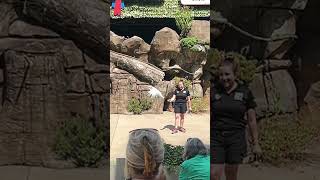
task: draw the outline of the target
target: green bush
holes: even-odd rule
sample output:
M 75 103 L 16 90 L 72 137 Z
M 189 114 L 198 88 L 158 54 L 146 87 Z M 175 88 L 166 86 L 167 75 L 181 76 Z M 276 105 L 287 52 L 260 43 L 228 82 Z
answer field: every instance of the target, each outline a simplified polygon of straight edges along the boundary
M 192 102 L 191 107 L 192 105 L 192 111 L 193 113 L 197 113 L 206 112 L 208 110 L 209 104 L 208 102 L 204 101 L 204 99 L 202 98 L 194 98 L 190 101 Z
M 166 168 L 170 171 L 176 172 L 178 171 L 180 166 L 183 161 L 182 157 L 184 149 L 184 147 L 182 146 L 174 146 L 170 144 L 164 144 L 165 151 L 164 156 L 164 163 L 163 163 Z
M 97 163 L 101 160 L 104 155 L 106 146 L 105 137 L 106 137 L 105 132 L 102 128 L 96 128 L 87 120 L 78 118 L 74 118 L 65 122 L 63 126 L 59 128 L 57 132 L 55 141 L 54 150 L 59 157 L 65 160 L 70 160 L 74 162 L 78 167 L 92 167 L 97 166 Z
M 192 49 L 193 46 L 199 43 L 199 40 L 195 37 L 187 37 L 182 39 L 181 40 L 181 46 L 187 48 Z
M 145 111 L 149 110 L 152 106 L 152 102 L 147 99 L 141 99 L 133 98 L 129 101 L 128 106 L 128 110 L 129 112 L 133 112 L 135 114 L 140 114 L 144 111 Z
M 220 51 L 216 49 L 210 49 L 208 55 L 208 60 L 207 64 L 210 64 L 210 67 L 206 67 L 207 69 L 205 70 L 211 71 L 214 75 L 218 76 L 218 67 L 225 57 L 231 57 L 235 59 L 235 61 L 239 62 L 240 66 L 240 70 L 239 79 L 244 82 L 249 84 L 253 80 L 255 76 L 256 70 L 257 61 L 255 60 L 249 60 L 245 57 L 238 53 L 234 52 L 230 52 L 226 53 L 222 51 Z
M 293 119 L 284 115 L 277 115 L 264 120 L 260 125 L 260 136 L 259 134 L 260 144 L 263 151 L 262 161 L 276 165 L 278 165 L 293 161 L 300 161 L 304 159 L 305 155 L 304 151 L 307 146 L 317 136 L 320 129 L 319 126 L 311 126 L 305 122 L 301 122 Z
M 176 13 L 175 20 L 177 26 L 181 32 L 181 36 L 184 37 L 186 37 L 191 28 L 192 24 L 193 17 L 192 12 L 192 10 L 187 7 L 183 7 L 185 8 L 181 8 L 181 10 Z

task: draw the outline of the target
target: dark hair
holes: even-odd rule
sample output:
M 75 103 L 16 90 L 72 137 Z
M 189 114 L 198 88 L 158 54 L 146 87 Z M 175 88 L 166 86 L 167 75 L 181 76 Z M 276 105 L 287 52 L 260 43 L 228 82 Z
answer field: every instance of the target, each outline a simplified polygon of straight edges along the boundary
M 183 159 L 187 160 L 192 158 L 196 156 L 197 155 L 204 155 L 204 156 L 208 155 L 208 151 L 204 144 L 203 143 L 199 138 L 189 138 L 186 143 L 184 149 Z

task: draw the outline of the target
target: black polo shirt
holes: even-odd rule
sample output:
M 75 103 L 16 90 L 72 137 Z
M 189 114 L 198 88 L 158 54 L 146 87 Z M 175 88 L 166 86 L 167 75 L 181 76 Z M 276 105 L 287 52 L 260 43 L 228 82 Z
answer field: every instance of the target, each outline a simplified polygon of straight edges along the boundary
M 250 89 L 245 85 L 239 83 L 235 90 L 233 90 L 229 95 L 227 92 L 219 83 L 214 83 L 217 85 L 211 85 L 211 104 L 210 102 L 211 110 L 211 129 L 218 130 L 229 130 L 244 129 L 248 122 L 244 118 L 247 111 L 256 107 L 256 103 L 255 102 L 254 97 Z
M 186 103 L 187 101 L 187 97 L 191 95 L 190 94 L 188 90 L 186 89 L 181 90 L 178 88 L 177 88 L 174 93 L 176 97 L 175 103 Z

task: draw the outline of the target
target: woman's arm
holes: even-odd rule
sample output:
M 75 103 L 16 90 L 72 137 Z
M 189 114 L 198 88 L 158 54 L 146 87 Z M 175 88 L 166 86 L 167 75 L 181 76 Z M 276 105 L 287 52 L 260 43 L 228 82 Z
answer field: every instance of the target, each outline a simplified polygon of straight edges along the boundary
M 187 101 L 188 103 L 189 111 L 192 111 L 192 108 L 191 99 L 189 95 Z
M 258 130 L 256 118 L 256 114 L 254 109 L 249 109 L 247 113 L 248 117 L 248 123 L 252 137 L 253 141 L 254 147 L 253 149 L 255 153 L 261 153 L 261 149 L 259 145 L 258 132 Z
M 254 109 L 249 109 L 247 113 L 248 114 L 247 118 L 248 116 L 248 123 L 250 130 L 253 140 L 253 143 L 256 144 L 258 143 L 258 131 L 256 119 L 256 114 Z
M 168 100 L 168 102 L 174 102 L 176 98 L 176 95 L 173 95 L 171 99 Z

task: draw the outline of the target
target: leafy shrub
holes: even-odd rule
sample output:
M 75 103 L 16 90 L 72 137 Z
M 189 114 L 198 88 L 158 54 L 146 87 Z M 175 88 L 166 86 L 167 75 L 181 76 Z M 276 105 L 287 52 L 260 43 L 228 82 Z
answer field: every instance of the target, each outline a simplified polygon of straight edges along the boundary
M 133 98 L 129 101 L 128 106 L 128 110 L 129 112 L 133 112 L 135 114 L 140 114 L 144 111 L 145 111 L 149 110 L 152 106 L 152 102 L 147 99 L 139 99 Z
M 142 99 L 140 100 L 140 104 L 141 106 L 143 111 L 149 110 L 152 106 L 152 102 L 146 99 Z
M 276 165 L 292 161 L 299 161 L 304 159 L 305 157 L 304 151 L 306 147 L 314 138 L 318 136 L 319 130 L 320 130 L 319 125 L 315 126 L 315 125 L 311 126 L 306 122 L 301 122 L 293 119 L 284 115 L 277 115 L 263 121 L 260 125 L 261 128 L 259 138 L 261 147 L 263 151 L 262 161 Z
M 190 30 L 192 25 L 193 16 L 192 14 L 192 10 L 187 7 L 185 7 L 176 13 L 175 20 L 177 26 L 181 32 L 181 36 L 183 37 L 187 37 L 186 36 Z
M 179 169 L 180 164 L 183 162 L 182 155 L 183 155 L 184 147 L 182 146 L 174 146 L 170 144 L 164 144 L 165 151 L 164 156 L 164 166 L 170 171 L 177 172 Z
M 256 67 L 257 61 L 255 60 L 247 60 L 246 57 L 245 57 L 238 53 L 234 52 L 230 52 L 226 53 L 222 51 L 220 51 L 216 49 L 210 49 L 208 55 L 208 60 L 207 64 L 210 64 L 210 67 L 206 67 L 207 69 L 208 70 L 212 72 L 215 76 L 218 76 L 218 69 L 219 64 L 223 61 L 226 56 L 234 58 L 236 62 L 239 62 L 240 66 L 240 73 L 238 78 L 242 81 L 246 83 L 250 83 L 254 79 L 256 71 Z
M 59 157 L 65 160 L 72 160 L 77 166 L 82 167 L 92 167 L 97 165 L 97 164 L 102 158 L 105 152 L 106 144 L 105 139 L 106 135 L 103 129 L 96 128 L 87 120 L 78 118 L 74 118 L 65 122 L 63 126 L 59 128 L 57 132 L 55 141 L 54 150 Z
M 185 78 L 176 77 L 174 78 L 176 86 L 178 86 L 179 81 L 182 80 L 183 80 L 185 88 L 190 89 L 191 89 L 192 85 L 192 81 L 190 80 L 185 79 Z
M 192 112 L 194 113 L 198 113 L 207 111 L 209 106 L 209 103 L 207 102 L 202 98 L 194 98 L 190 101 L 192 102 L 191 107 L 192 105 Z
M 188 37 L 181 39 L 181 46 L 184 47 L 191 49 L 193 49 L 191 48 L 199 42 L 199 40 L 195 37 Z

